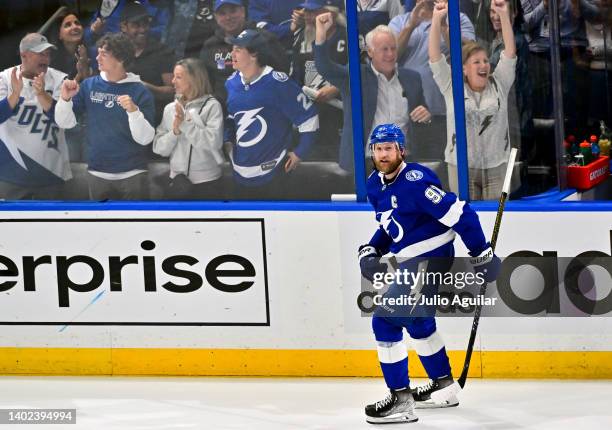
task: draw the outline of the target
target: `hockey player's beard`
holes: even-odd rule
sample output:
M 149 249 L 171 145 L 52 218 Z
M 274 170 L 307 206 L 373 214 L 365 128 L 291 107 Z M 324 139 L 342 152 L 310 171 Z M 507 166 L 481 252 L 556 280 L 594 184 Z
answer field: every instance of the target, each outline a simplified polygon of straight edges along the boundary
M 399 167 L 403 161 L 402 157 L 398 155 L 394 160 L 386 159 L 383 161 L 379 161 L 374 158 L 374 162 L 376 169 L 386 175 L 394 173 Z

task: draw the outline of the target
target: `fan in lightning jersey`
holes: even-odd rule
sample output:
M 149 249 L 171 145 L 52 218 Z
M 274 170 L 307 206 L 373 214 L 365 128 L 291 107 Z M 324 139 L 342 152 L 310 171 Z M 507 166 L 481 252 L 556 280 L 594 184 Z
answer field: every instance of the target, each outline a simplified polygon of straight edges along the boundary
M 290 74 L 294 80 L 313 89 L 318 90 L 325 86 L 330 85 L 317 71 L 314 59 L 313 44 L 315 37 L 315 16 L 331 11 L 333 18 L 333 23 L 327 34 L 328 46 L 327 54 L 333 62 L 344 65 L 348 62 L 346 32 L 346 19 L 343 9 L 343 2 L 336 0 L 305 0 L 300 6 L 303 10 L 303 25 L 294 32 L 293 51 Z
M 273 180 L 280 193 L 284 181 L 282 171 L 288 172 L 294 169 L 306 155 L 315 139 L 318 128 L 318 115 L 313 103 L 286 74 L 276 71 L 267 65 L 269 60 L 261 30 L 246 30 L 231 41 L 234 46 L 232 54 L 233 65 L 236 72 L 226 81 L 228 117 L 225 140 L 233 143 L 232 160 L 237 190 L 245 186 L 251 188 L 247 194 L 255 196 L 253 187 L 268 188 Z M 290 149 L 294 125 L 299 130 L 299 142 L 296 148 Z
M 303 8 L 303 26 L 294 32 L 293 52 L 291 66 L 291 77 L 302 86 L 311 99 L 315 100 L 319 113 L 320 127 L 317 142 L 311 155 L 312 159 L 337 160 L 340 141 L 340 129 L 343 121 L 342 102 L 340 98 L 340 90 L 327 81 L 317 70 L 314 58 L 313 45 L 316 30 L 315 20 L 318 15 L 328 12 L 332 12 L 333 24 L 327 33 L 326 53 L 332 62 L 343 65 L 347 64 L 346 18 L 343 12 L 344 5 L 343 1 L 333 0 L 306 0 L 299 6 Z
M 426 271 L 435 273 L 448 271 L 452 265 L 454 253 L 453 241 L 457 232 L 469 250 L 474 268 L 488 282 L 494 280 L 501 263 L 486 241 L 477 215 L 466 202 L 460 200 L 452 193 L 442 190 L 440 182 L 433 172 L 420 164 L 403 162 L 404 137 L 400 128 L 393 124 L 383 124 L 375 128 L 370 139 L 372 154 L 377 170 L 370 175 L 367 182 L 368 198 L 374 209 L 379 226 L 369 243 L 359 248 L 359 258 L 362 275 L 371 281 L 377 273 L 386 272 L 387 266 L 380 261 L 381 256 L 390 252 L 409 259 L 400 266 L 416 272 L 415 265 L 424 262 L 428 264 Z M 435 316 L 423 316 L 417 306 L 417 313 L 404 312 L 401 306 L 376 308 L 372 322 L 381 368 L 387 385 L 391 392 L 385 400 L 366 407 L 366 420 L 371 423 L 409 422 L 418 420 L 412 411 L 415 407 L 445 407 L 459 405 L 453 393 L 442 403 L 433 402 L 431 394 L 451 386 L 454 381 L 443 341 L 436 329 Z M 408 331 L 420 360 L 430 379 L 430 383 L 411 391 L 409 384 L 407 351 L 402 341 L 404 328 Z M 402 285 L 392 284 L 384 297 L 394 297 L 402 293 Z M 423 295 L 436 294 L 439 285 L 431 282 L 422 288 Z
M 54 120 L 54 104 L 59 95 L 62 82 L 67 75 L 49 67 L 50 50 L 55 48 L 43 35 L 32 33 L 24 37 L 20 44 L 21 65 L 0 72 L 0 198 L 11 199 L 33 198 L 38 199 L 57 199 L 62 197 L 62 186 L 71 176 L 67 145 L 64 136 L 64 131 L 57 126 Z

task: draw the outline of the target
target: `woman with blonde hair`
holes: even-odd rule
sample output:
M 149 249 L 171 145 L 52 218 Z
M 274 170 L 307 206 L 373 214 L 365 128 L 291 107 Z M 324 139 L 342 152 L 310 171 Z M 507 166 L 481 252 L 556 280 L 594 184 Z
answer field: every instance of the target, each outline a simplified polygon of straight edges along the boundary
M 515 78 L 516 50 L 513 31 L 506 0 L 493 0 L 492 7 L 500 17 L 504 49 L 501 54 L 499 63 L 492 74 L 486 49 L 473 41 L 464 44 L 462 52 L 469 176 L 469 192 L 471 200 L 488 200 L 497 199 L 501 192 L 507 161 L 511 147 L 508 132 L 508 95 Z M 448 4 L 444 1 L 439 1 L 434 8 L 428 46 L 430 66 L 432 70 L 434 79 L 445 99 L 447 114 L 447 145 L 445 151 L 445 160 L 448 166 L 450 189 L 454 192 L 458 191 L 456 146 L 455 141 L 455 126 L 451 74 L 450 68 L 440 49 L 440 38 L 442 23 L 447 14 Z
M 170 157 L 170 183 L 167 197 L 173 199 L 213 199 L 224 198 L 221 178 L 224 159 L 222 152 L 223 116 L 221 105 L 212 95 L 212 86 L 205 68 L 199 59 L 189 58 L 178 61 L 174 67 L 172 83 L 175 89 L 175 101 L 165 106 L 161 123 L 158 127 L 153 145 L 153 151 L 160 155 Z

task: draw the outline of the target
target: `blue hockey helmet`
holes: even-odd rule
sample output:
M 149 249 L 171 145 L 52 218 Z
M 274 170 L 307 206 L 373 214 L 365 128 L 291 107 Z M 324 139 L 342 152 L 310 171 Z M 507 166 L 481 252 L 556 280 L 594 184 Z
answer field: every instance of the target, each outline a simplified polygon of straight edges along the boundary
M 383 143 L 397 143 L 400 151 L 405 151 L 405 138 L 403 133 L 400 127 L 394 124 L 381 124 L 376 127 L 372 132 L 369 142 L 371 148 L 374 144 Z

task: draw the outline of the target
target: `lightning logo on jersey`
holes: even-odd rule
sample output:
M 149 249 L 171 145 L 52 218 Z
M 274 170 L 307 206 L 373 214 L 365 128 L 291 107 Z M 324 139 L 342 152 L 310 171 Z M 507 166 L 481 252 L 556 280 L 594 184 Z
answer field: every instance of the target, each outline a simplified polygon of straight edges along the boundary
M 392 239 L 396 243 L 400 242 L 404 236 L 404 231 L 402 227 L 393 217 L 394 208 L 386 211 L 377 213 L 376 217 L 379 222 L 381 226 L 385 231 Z
M 318 127 L 318 118 L 316 109 L 294 81 L 290 80 L 284 73 L 276 72 L 271 67 L 266 67 L 258 79 L 250 82 L 244 82 L 241 73 L 235 73 L 226 80 L 228 120 L 226 124 L 226 139 L 235 142 L 232 153 L 233 170 L 239 177 L 251 180 L 271 174 L 279 164 L 289 149 L 288 145 L 292 142 L 293 128 L 297 127 L 300 133 L 317 131 Z
M 268 125 L 262 116 L 257 114 L 264 108 L 260 106 L 260 108 L 244 111 L 237 112 L 234 116 L 234 119 L 237 125 L 236 140 L 237 145 L 243 147 L 250 147 L 262 141 L 266 134 L 268 129 Z M 257 133 L 254 138 L 246 141 L 242 139 L 245 135 L 252 135 Z

